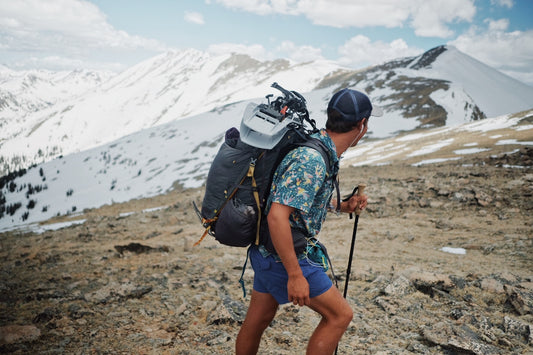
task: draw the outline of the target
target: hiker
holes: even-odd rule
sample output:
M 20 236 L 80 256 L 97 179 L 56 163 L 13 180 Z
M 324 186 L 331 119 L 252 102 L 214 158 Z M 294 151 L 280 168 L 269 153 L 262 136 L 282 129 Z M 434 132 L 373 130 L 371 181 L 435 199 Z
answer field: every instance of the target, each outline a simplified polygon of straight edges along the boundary
M 295 305 L 309 307 L 321 315 L 322 319 L 309 340 L 306 354 L 332 354 L 352 319 L 353 313 L 351 307 L 326 274 L 327 266 L 325 249 L 319 246 L 317 238 L 328 210 L 336 207 L 337 199 L 332 197 L 334 182 L 326 177 L 326 164 L 321 154 L 315 149 L 307 147 L 298 147 L 287 154 L 276 170 L 266 208 L 268 227 L 272 248 L 267 248 L 266 244 L 250 246 L 249 255 L 254 271 L 253 289 L 247 314 L 236 340 L 236 355 L 257 354 L 262 334 L 273 319 L 280 304 L 291 302 Z M 374 110 L 368 96 L 355 90 L 343 89 L 333 95 L 328 105 L 326 127 L 313 135 L 328 147 L 330 159 L 334 163 L 337 175 L 339 158 L 350 147 L 355 146 L 367 131 L 369 117 L 381 115 L 379 107 Z M 367 204 L 367 196 L 355 195 L 340 204 L 340 212 L 352 213 L 356 208 L 364 209 Z M 297 233 L 305 233 L 305 245 L 297 250 L 293 241 Z

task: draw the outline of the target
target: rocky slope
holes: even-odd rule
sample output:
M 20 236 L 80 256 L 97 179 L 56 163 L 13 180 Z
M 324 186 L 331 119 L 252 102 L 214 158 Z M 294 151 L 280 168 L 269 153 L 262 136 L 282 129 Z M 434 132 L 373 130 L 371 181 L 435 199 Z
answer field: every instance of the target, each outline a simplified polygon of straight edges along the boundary
M 370 204 L 360 218 L 348 299 L 354 310 L 354 318 L 340 344 L 339 354 L 524 354 L 533 352 L 533 255 L 532 234 L 533 190 L 533 149 L 522 148 L 514 153 L 493 157 L 481 153 L 459 163 L 453 161 L 416 167 L 399 163 L 374 167 L 344 167 L 341 172 L 342 191 L 349 192 L 354 185 L 365 181 Z M 245 314 L 249 295 L 244 299 L 238 281 L 245 258 L 245 250 L 221 246 L 209 237 L 197 247 L 192 246 L 203 232 L 189 202 L 201 199 L 202 189 L 190 189 L 85 211 L 79 216 L 52 220 L 33 233 L 7 232 L 0 235 L 0 352 L 18 354 L 72 353 L 77 354 L 231 354 L 239 326 Z M 319 319 L 310 309 L 288 305 L 281 307 L 272 325 L 265 331 L 260 354 L 304 354 L 306 342 Z M 341 290 L 343 285 L 353 224 L 349 217 L 330 215 L 321 236 L 331 254 Z M 245 273 L 245 285 L 250 292 L 253 274 L 249 266 Z M 59 222 L 66 222 L 67 228 L 57 229 Z

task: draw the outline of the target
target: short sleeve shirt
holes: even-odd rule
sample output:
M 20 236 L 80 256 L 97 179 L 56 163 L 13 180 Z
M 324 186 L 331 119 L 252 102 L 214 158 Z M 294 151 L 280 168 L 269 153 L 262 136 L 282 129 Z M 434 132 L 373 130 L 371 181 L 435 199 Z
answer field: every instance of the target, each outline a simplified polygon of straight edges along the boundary
M 319 232 L 325 219 L 334 187 L 333 179 L 329 176 L 327 166 L 320 152 L 310 147 L 299 147 L 290 151 L 281 162 L 274 175 L 267 208 L 274 202 L 297 209 L 290 216 L 290 226 L 303 230 L 307 230 L 310 236 L 316 236 Z M 335 145 L 325 130 L 321 130 L 312 137 L 320 139 L 328 149 L 329 158 L 333 167 L 332 175 L 337 176 L 339 162 L 336 152 Z

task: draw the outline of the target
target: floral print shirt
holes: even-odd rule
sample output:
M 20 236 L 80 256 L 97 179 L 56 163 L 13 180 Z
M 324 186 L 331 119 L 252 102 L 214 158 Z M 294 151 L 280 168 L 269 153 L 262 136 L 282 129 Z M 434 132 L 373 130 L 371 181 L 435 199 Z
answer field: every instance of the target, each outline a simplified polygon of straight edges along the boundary
M 296 209 L 290 216 L 291 227 L 307 230 L 310 237 L 316 237 L 320 230 L 325 219 L 334 187 L 333 181 L 328 174 L 326 164 L 320 152 L 310 147 L 298 147 L 289 152 L 282 161 L 275 172 L 267 206 L 268 210 L 273 202 L 292 207 Z M 336 175 L 339 168 L 339 161 L 334 143 L 324 129 L 311 136 L 321 140 L 329 150 L 329 157 L 334 167 L 332 174 Z

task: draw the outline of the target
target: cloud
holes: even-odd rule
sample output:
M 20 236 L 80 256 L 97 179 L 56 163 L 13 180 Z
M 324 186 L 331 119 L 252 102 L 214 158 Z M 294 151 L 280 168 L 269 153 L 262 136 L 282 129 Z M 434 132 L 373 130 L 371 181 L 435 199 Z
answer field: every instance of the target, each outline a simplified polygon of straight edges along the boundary
M 3 50 L 9 53 L 14 57 L 22 58 L 33 57 L 34 59 L 55 56 L 73 64 L 78 60 L 89 57 L 97 51 L 129 51 L 134 52 L 145 51 L 157 53 L 166 49 L 165 45 L 155 40 L 132 35 L 114 28 L 108 23 L 105 15 L 92 3 L 82 0 L 55 0 L 51 1 L 31 0 L 19 0 L 15 1 L 0 1 L 0 42 Z
M 320 60 L 324 59 L 321 52 L 321 49 L 306 45 L 299 46 L 290 41 L 283 41 L 272 51 L 268 51 L 266 48 L 259 44 L 248 45 L 232 43 L 222 43 L 209 46 L 207 50 L 210 53 L 214 55 L 219 55 L 233 53 L 245 54 L 260 61 L 271 60 L 278 58 L 288 59 L 298 63 Z
M 290 11 L 294 12 L 290 3 L 294 3 L 296 1 L 288 0 L 214 0 L 215 2 L 232 9 L 240 10 L 261 15 L 266 15 L 276 13 L 285 13 Z M 213 2 L 213 1 L 210 1 L 206 3 L 209 4 Z
M 210 45 L 207 50 L 210 53 L 214 55 L 219 55 L 231 53 L 235 53 L 244 54 L 261 61 L 272 60 L 279 58 L 289 59 L 298 62 L 306 62 L 323 59 L 320 49 L 310 46 L 298 46 L 290 41 L 284 41 L 272 51 L 267 50 L 263 45 L 257 44 L 248 45 L 233 43 L 222 43 Z
M 364 66 L 382 63 L 394 59 L 404 57 L 415 56 L 421 54 L 424 50 L 413 47 L 409 47 L 403 39 L 398 39 L 394 40 L 389 43 L 378 41 L 372 42 L 367 36 L 359 35 L 352 38 L 339 48 L 340 59 L 338 60 L 341 65 L 358 68 Z
M 417 36 L 426 37 L 431 37 L 446 38 L 455 34 L 451 31 L 447 25 L 448 23 L 464 21 L 471 23 L 477 10 L 476 9 L 472 0 L 465 1 L 463 0 L 436 0 L 432 1 L 425 1 L 421 2 L 413 9 L 411 14 L 412 18 L 411 24 Z
M 388 28 L 401 27 L 410 15 L 409 2 L 398 2 L 383 0 L 366 1 L 356 0 L 351 1 L 335 0 L 302 0 L 297 2 L 297 12 L 307 17 L 315 24 L 340 28 L 351 27 L 383 26 Z
M 512 8 L 514 5 L 514 1 L 512 0 L 491 0 L 491 4 L 494 5 L 510 8 Z
M 9 66 L 15 70 L 23 70 L 31 68 L 45 68 L 49 70 L 57 71 L 73 69 L 82 69 L 118 72 L 124 69 L 124 64 L 119 62 L 91 60 L 86 59 L 72 58 L 64 56 L 49 55 L 49 56 L 44 55 L 39 57 L 33 56 L 25 56 Z
M 278 13 L 288 15 L 298 15 L 305 16 L 315 24 L 320 25 L 341 28 L 355 27 L 360 28 L 374 26 L 380 26 L 388 28 L 398 28 L 411 25 L 417 35 L 426 37 L 430 36 L 443 38 L 450 37 L 453 33 L 447 24 L 464 21 L 471 22 L 476 11 L 474 0 L 405 0 L 401 1 L 387 0 L 375 0 L 371 1 L 365 0 L 215 0 L 216 2 L 229 8 L 265 15 Z M 499 0 L 503 2 L 507 0 Z
M 507 74 L 531 85 L 533 84 L 533 68 L 532 64 L 533 52 L 533 30 L 523 31 L 507 31 L 509 22 L 505 19 L 499 20 L 486 20 L 487 28 L 477 26 L 473 26 L 466 32 L 462 34 L 449 43 L 465 53 Z
M 267 50 L 261 45 L 258 44 L 248 45 L 232 43 L 218 43 L 220 44 L 210 45 L 207 50 L 210 54 L 219 55 L 233 53 L 246 54 L 256 59 L 261 60 L 272 59 L 271 56 L 267 54 Z
M 184 17 L 185 21 L 187 21 L 187 22 L 199 25 L 204 25 L 205 23 L 203 16 L 201 13 L 195 12 L 186 11 Z
M 287 58 L 296 62 L 307 62 L 311 61 L 324 59 L 321 52 L 321 49 L 314 47 L 306 45 L 300 46 L 295 45 L 292 41 L 283 41 L 276 49 L 280 57 Z
M 509 21 L 508 19 L 504 19 L 496 20 L 486 19 L 484 22 L 488 24 L 489 33 L 490 32 L 506 31 L 509 26 Z

